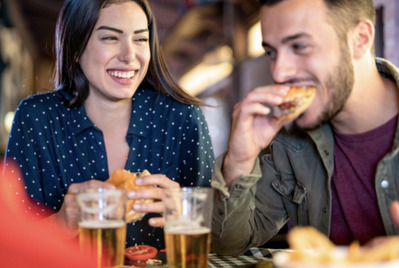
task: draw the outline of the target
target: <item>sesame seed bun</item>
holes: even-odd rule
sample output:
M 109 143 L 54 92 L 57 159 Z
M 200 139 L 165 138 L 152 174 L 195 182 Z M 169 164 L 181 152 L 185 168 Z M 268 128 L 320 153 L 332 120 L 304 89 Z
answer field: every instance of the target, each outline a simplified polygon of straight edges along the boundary
M 138 186 L 135 182 L 138 177 L 151 175 L 149 171 L 145 170 L 142 172 L 133 173 L 129 171 L 122 169 L 118 169 L 111 174 L 110 178 L 105 181 L 108 183 L 113 184 L 116 188 L 121 189 L 128 190 L 126 191 L 141 189 L 145 189 L 154 188 L 154 186 Z M 126 205 L 126 222 L 130 222 L 134 221 L 141 220 L 146 213 L 140 212 L 135 212 L 133 209 L 134 204 L 139 203 L 152 203 L 153 201 L 152 199 L 136 200 L 128 199 Z

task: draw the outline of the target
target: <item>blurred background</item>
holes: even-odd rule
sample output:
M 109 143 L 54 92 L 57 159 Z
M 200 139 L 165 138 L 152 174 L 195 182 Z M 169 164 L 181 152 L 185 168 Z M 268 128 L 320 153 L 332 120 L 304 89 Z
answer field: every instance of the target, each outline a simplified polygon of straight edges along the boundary
M 161 44 L 169 67 L 172 73 L 185 89 L 202 99 L 212 106 L 203 108 L 210 130 L 216 157 L 226 149 L 230 126 L 232 106 L 255 86 L 271 83 L 267 60 L 262 53 L 260 27 L 258 22 L 259 8 L 258 0 L 149 0 L 157 22 Z M 56 18 L 64 0 L 0 0 L 0 158 L 4 153 L 14 112 L 20 101 L 27 96 L 36 93 L 52 90 L 52 79 L 54 63 L 53 44 Z M 374 0 L 378 16 L 376 27 L 376 56 L 386 57 L 399 67 L 399 51 L 396 46 L 399 42 L 399 0 Z

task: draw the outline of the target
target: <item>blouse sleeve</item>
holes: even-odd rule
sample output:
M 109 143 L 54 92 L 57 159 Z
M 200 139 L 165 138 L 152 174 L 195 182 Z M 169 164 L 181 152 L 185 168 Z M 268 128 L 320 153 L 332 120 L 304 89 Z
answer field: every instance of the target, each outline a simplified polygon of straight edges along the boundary
M 28 192 L 28 196 L 33 199 L 32 204 L 38 207 L 28 207 L 28 209 L 33 211 L 38 216 L 44 216 L 38 214 L 47 214 L 51 211 L 44 206 L 44 193 L 43 188 L 45 183 L 42 177 L 42 162 L 48 160 L 49 151 L 46 142 L 46 137 L 39 120 L 28 101 L 23 100 L 17 109 L 15 114 L 5 153 L 5 168 L 17 174 L 21 174 L 18 179 L 25 182 L 25 188 Z M 19 168 L 19 170 L 14 169 Z
M 192 106 L 185 120 L 183 129 L 184 129 L 182 140 L 182 152 L 181 168 L 183 180 L 183 186 L 193 186 L 210 187 L 210 182 L 212 177 L 214 161 L 214 156 L 212 144 L 206 120 L 200 108 L 196 106 Z

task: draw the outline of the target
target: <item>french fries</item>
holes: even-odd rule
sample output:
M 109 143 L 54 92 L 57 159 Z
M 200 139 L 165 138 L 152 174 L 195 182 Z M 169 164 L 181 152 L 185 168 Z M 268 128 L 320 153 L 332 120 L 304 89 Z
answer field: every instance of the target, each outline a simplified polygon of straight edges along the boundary
M 288 243 L 292 252 L 289 253 L 289 262 L 295 262 L 314 264 L 338 264 L 361 263 L 378 263 L 399 260 L 399 236 L 386 237 L 382 242 L 374 246 L 360 246 L 357 240 L 349 245 L 347 252 L 343 252 L 339 250 L 340 248 L 333 244 L 328 238 L 313 227 L 295 227 L 289 232 L 287 237 Z

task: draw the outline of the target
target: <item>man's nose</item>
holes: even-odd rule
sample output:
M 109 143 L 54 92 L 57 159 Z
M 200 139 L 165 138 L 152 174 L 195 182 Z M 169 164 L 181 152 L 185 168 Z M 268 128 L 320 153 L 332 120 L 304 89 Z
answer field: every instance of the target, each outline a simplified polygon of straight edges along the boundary
M 294 57 L 288 53 L 279 53 L 275 60 L 275 61 L 272 62 L 271 67 L 271 74 L 273 79 L 275 83 L 285 83 L 295 77 L 296 77 L 298 71 L 297 68 L 297 63 L 295 57 Z

